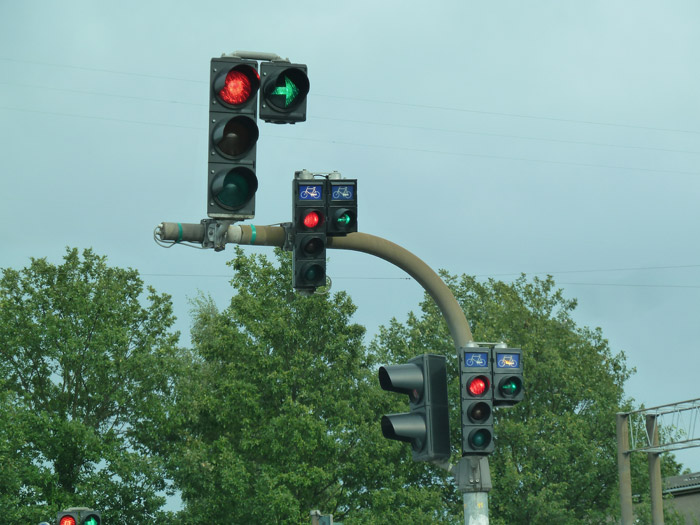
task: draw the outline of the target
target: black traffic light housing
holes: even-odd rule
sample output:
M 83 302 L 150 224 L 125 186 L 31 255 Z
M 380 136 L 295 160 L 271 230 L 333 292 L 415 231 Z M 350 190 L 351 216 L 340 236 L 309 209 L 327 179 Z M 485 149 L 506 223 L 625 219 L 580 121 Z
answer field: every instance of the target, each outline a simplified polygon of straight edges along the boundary
M 497 345 L 492 350 L 493 355 L 492 362 L 494 393 L 494 406 L 512 406 L 523 400 L 524 395 L 523 372 L 522 349 L 512 348 L 506 348 L 505 345 Z
M 306 120 L 306 101 L 310 86 L 307 71 L 307 66 L 303 64 L 294 64 L 284 61 L 261 62 L 261 78 L 262 84 L 260 102 L 260 118 L 267 122 L 282 124 L 288 123 L 292 124 Z
M 259 135 L 256 117 L 258 92 L 261 84 L 256 61 L 230 57 L 211 59 L 209 119 L 207 213 L 209 217 L 217 219 L 238 220 L 254 218 L 255 210 L 255 195 L 258 185 L 256 170 L 256 145 Z
M 448 459 L 450 455 L 447 379 L 445 357 L 440 355 L 426 354 L 411 359 L 405 364 L 381 366 L 378 373 L 381 389 L 409 395 L 410 412 L 384 415 L 381 420 L 382 432 L 385 438 L 411 443 L 413 461 L 432 461 Z
M 328 190 L 326 196 L 328 222 L 327 223 L 327 234 L 330 236 L 341 236 L 358 231 L 357 224 L 357 179 L 338 179 L 328 178 Z
M 293 287 L 298 290 L 312 291 L 326 284 L 326 246 L 327 242 L 326 231 L 326 215 L 325 196 L 327 189 L 326 180 L 317 178 L 303 179 L 294 178 L 293 183 L 293 219 L 292 226 L 294 237 L 292 263 L 293 281 Z
M 101 512 L 84 507 L 80 507 L 78 508 L 71 508 L 57 513 L 57 525 L 102 525 Z
M 493 400 L 493 384 L 491 368 L 491 349 L 473 346 L 459 349 L 460 363 L 460 385 L 462 436 L 462 447 L 463 455 L 486 455 L 492 453 L 494 449 Z

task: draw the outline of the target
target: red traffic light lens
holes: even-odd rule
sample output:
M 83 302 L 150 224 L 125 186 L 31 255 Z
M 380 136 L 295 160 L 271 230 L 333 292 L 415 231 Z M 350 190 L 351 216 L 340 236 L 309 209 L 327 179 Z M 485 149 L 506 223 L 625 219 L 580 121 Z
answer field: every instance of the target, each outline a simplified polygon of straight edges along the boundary
M 319 213 L 315 211 L 311 211 L 304 215 L 302 222 L 305 227 L 311 229 L 315 228 L 319 225 L 321 221 L 321 217 Z
M 489 380 L 484 376 L 480 376 L 470 379 L 467 388 L 470 394 L 474 396 L 482 396 L 488 391 L 490 384 Z
M 215 91 L 219 99 L 226 104 L 233 106 L 237 106 L 245 103 L 251 99 L 256 93 L 259 88 L 260 82 L 259 74 L 255 68 L 246 64 L 242 64 L 230 69 L 224 78 L 220 77 L 215 84 Z
M 59 525 L 76 525 L 76 523 L 75 519 L 71 516 L 65 516 L 60 519 Z
M 225 79 L 224 86 L 219 92 L 221 99 L 232 105 L 239 105 L 245 102 L 251 97 L 252 87 L 250 79 L 245 74 L 238 70 L 234 69 L 227 74 Z

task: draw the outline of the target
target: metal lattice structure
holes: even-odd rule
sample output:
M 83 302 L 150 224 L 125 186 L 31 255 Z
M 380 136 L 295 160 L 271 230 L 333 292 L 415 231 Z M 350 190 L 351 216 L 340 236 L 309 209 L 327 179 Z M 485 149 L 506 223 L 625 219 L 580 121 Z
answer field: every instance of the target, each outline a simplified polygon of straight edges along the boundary
M 629 448 L 627 452 L 637 452 L 658 453 L 700 446 L 700 398 L 691 400 L 648 408 L 644 408 L 627 413 L 629 420 Z M 658 444 L 654 444 L 654 434 L 658 434 Z

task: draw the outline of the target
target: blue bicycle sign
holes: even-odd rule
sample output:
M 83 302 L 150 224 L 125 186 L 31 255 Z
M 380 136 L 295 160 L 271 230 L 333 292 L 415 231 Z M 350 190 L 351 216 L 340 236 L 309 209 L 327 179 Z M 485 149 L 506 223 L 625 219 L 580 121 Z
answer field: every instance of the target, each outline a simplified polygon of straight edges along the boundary
M 322 200 L 322 185 L 299 185 L 298 189 L 299 195 L 300 200 Z
M 497 353 L 497 368 L 520 368 L 520 354 L 505 354 Z
M 335 200 L 353 200 L 354 186 L 335 185 L 333 186 L 332 199 Z
M 473 367 L 478 367 L 480 368 L 488 366 L 488 353 L 482 352 L 476 353 L 465 353 L 464 357 L 465 361 L 465 366 L 470 368 Z

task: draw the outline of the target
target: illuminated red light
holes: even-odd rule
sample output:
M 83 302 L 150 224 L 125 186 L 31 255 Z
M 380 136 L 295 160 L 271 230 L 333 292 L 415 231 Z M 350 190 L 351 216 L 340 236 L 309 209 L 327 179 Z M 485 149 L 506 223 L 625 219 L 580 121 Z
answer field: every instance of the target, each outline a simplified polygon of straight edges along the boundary
M 477 396 L 483 395 L 489 388 L 489 382 L 486 378 L 482 377 L 476 377 L 469 382 L 468 389 L 472 395 Z
M 66 516 L 62 517 L 59 523 L 59 525 L 76 525 L 76 522 L 74 518 L 70 516 Z
M 303 218 L 303 225 L 307 228 L 312 229 L 319 225 L 321 219 L 319 213 L 315 211 L 308 212 Z
M 219 95 L 224 102 L 233 105 L 239 105 L 245 102 L 250 98 L 253 89 L 249 77 L 240 71 L 233 68 L 226 76 L 223 88 L 220 90 Z

